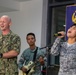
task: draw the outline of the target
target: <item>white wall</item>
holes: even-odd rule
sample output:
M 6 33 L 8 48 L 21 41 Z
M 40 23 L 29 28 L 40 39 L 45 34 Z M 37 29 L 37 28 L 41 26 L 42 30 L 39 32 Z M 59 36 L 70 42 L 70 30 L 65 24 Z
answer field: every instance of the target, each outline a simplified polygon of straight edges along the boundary
M 30 0 L 32 1 L 28 1 L 21 3 L 21 10 L 19 11 L 10 12 L 0 13 L 0 16 L 5 15 L 7 15 L 11 17 L 12 19 L 12 23 L 11 30 L 16 33 L 21 37 L 21 45 L 22 43 L 21 48 L 21 53 L 22 53 L 24 49 L 28 47 L 28 45 L 26 41 L 26 34 L 30 32 L 34 32 L 36 36 L 37 42 L 36 40 L 36 45 L 39 46 L 41 46 L 41 34 L 42 20 L 42 12 L 43 0 Z

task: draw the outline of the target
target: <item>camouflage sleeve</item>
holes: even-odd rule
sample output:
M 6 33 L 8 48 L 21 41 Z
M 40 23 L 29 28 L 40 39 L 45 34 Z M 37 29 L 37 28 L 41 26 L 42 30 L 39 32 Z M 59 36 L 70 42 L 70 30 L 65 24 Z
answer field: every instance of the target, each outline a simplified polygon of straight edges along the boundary
M 60 50 L 60 46 L 61 42 L 60 44 L 61 38 L 57 38 L 54 43 L 52 47 L 51 46 L 51 50 L 50 53 L 56 56 L 57 55 L 58 55 Z
M 23 65 L 25 60 L 24 53 L 25 52 L 23 52 L 19 60 L 18 65 L 19 69 L 21 69 Z
M 19 52 L 20 52 L 21 42 L 21 40 L 19 36 L 15 36 L 12 40 L 12 42 L 11 49 L 16 51 Z
M 38 52 L 37 57 L 37 59 L 38 61 L 41 56 L 44 60 L 44 66 L 48 65 L 47 64 L 47 60 L 46 49 L 39 49 Z
M 39 57 L 43 57 L 43 59 L 46 55 L 46 49 L 38 49 L 38 54 L 37 58 L 39 59 Z
M 47 50 L 46 49 L 42 49 L 41 51 L 44 57 L 45 55 L 46 57 L 47 51 L 46 53 Z
M 47 50 L 45 49 L 43 49 L 41 50 L 43 55 L 42 55 L 44 59 L 44 65 L 46 68 L 47 64 Z

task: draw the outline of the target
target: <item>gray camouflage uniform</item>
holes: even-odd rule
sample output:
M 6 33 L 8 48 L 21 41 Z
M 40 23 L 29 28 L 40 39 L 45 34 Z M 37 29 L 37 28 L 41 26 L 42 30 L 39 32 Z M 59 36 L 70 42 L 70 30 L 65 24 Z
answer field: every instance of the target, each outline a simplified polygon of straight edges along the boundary
M 10 33 L 6 35 L 1 35 L 0 38 L 0 53 L 4 53 L 9 51 L 12 50 L 16 50 L 19 54 L 20 48 L 20 43 L 21 45 L 20 38 L 20 37 L 12 32 L 11 30 Z M 5 58 L 0 58 L 0 75 L 18 75 L 18 70 L 17 61 L 17 57 L 12 57 L 14 58 L 3 59 Z
M 57 75 L 76 75 L 76 43 L 75 43 L 68 47 L 67 44 L 67 42 L 61 42 L 61 39 L 59 38 L 57 38 L 54 43 L 52 47 L 51 48 L 51 54 L 55 55 L 55 56 L 59 54 L 60 54 L 60 65 L 59 74 Z

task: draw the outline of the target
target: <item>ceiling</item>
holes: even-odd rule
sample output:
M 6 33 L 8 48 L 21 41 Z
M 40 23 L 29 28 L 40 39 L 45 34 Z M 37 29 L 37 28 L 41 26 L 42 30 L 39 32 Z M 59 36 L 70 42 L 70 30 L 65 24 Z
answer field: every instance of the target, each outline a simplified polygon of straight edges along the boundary
M 32 0 L 0 0 L 0 13 L 7 12 L 16 11 L 20 10 L 20 4 L 23 2 L 30 1 Z
M 13 0 L 16 1 L 23 2 L 26 1 L 30 1 L 28 0 Z

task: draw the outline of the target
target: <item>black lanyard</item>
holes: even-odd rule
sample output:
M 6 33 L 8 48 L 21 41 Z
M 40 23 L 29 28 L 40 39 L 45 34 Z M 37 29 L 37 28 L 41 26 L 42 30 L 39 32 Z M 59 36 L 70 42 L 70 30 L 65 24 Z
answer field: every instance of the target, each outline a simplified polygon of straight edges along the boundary
M 36 57 L 38 47 L 36 47 L 36 49 L 34 53 L 33 60 L 34 63 L 36 59 Z

